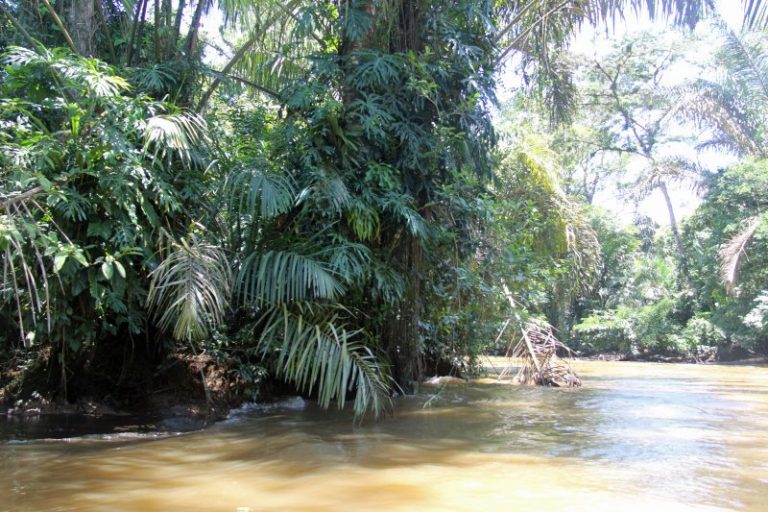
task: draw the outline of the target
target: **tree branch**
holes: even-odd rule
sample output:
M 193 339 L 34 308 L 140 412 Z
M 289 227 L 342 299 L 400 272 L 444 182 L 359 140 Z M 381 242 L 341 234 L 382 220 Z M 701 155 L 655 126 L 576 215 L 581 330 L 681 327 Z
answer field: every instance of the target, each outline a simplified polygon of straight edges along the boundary
M 60 18 L 57 13 L 48 0 L 42 0 L 48 9 L 56 24 L 61 31 L 68 45 L 74 53 L 80 55 L 68 31 Z
M 34 196 L 44 191 L 43 186 L 37 186 L 33 188 L 14 196 L 9 197 L 0 204 L 0 208 L 7 210 L 16 203 L 21 202 Z

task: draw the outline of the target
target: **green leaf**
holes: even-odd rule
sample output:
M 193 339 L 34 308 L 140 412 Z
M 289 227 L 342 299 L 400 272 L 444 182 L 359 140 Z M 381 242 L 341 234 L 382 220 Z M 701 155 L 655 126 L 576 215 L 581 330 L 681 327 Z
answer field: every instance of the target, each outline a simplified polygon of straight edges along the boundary
M 66 262 L 68 255 L 67 253 L 58 253 L 54 258 L 54 272 L 58 274 Z
M 51 181 L 47 179 L 44 175 L 40 174 L 37 174 L 37 179 L 40 185 L 45 192 L 50 192 L 52 185 Z
M 67 341 L 67 343 L 69 347 L 72 352 L 76 352 L 80 349 L 81 345 L 81 341 L 76 337 L 69 337 Z
M 114 267 L 112 263 L 108 262 L 104 262 L 101 266 L 101 272 L 104 277 L 108 280 L 111 280 L 114 273 Z
M 77 261 L 83 266 L 88 266 L 88 262 L 81 250 L 77 249 L 73 250 L 72 255 L 75 259 Z
M 114 261 L 114 265 L 117 270 L 118 274 L 124 279 L 126 278 L 126 271 L 123 265 L 118 261 Z

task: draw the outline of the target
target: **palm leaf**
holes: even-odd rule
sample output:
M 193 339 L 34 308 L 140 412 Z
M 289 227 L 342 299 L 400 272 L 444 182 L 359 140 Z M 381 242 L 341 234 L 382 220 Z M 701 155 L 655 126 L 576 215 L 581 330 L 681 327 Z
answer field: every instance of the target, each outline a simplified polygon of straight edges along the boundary
M 293 182 L 288 174 L 266 172 L 255 169 L 245 169 L 228 179 L 227 189 L 229 190 L 229 195 L 235 198 L 240 214 L 258 215 L 263 219 L 268 219 L 287 212 L 294 205 L 296 193 Z
M 313 24 L 304 22 L 308 18 L 300 13 L 312 4 L 303 0 L 292 0 L 285 2 L 278 0 L 221 0 L 220 4 L 226 15 L 228 23 L 247 35 L 232 57 L 219 72 L 215 73 L 216 78 L 203 94 L 198 105 L 198 110 L 202 110 L 218 86 L 226 79 L 234 77 L 232 73 L 236 72 L 243 78 L 242 82 L 253 86 L 262 91 L 280 92 L 290 80 L 302 74 L 304 70 L 304 58 L 317 48 Z
M 726 67 L 731 77 L 736 80 L 747 84 L 754 95 L 759 95 L 763 102 L 768 101 L 768 48 L 765 43 L 764 35 L 760 34 L 755 38 L 748 35 L 740 36 L 721 24 L 721 29 L 724 33 L 724 42 L 720 51 L 719 59 Z
M 744 223 L 743 228 L 732 237 L 723 247 L 720 252 L 721 262 L 720 269 L 722 281 L 729 293 L 735 294 L 738 281 L 738 274 L 742 259 L 745 254 L 745 248 L 756 232 L 761 220 L 761 216 L 757 215 L 747 219 Z
M 318 259 L 291 251 L 270 250 L 265 252 L 255 252 L 245 258 L 236 279 L 236 286 L 245 302 L 261 305 L 267 304 L 274 305 L 289 302 L 317 299 L 336 299 L 343 293 L 344 288 L 337 278 L 334 271 L 324 262 Z
M 170 253 L 151 274 L 150 286 L 147 301 L 148 308 L 152 310 L 159 326 L 165 330 L 173 330 L 173 336 L 178 340 L 194 341 L 209 337 L 211 330 L 221 325 L 228 309 L 231 292 L 232 273 L 227 259 L 222 249 L 194 238 L 174 244 Z
M 154 116 L 148 119 L 144 128 L 144 152 L 153 148 L 155 154 L 164 157 L 176 154 L 186 163 L 191 162 L 192 151 L 210 142 L 207 131 L 207 124 L 203 118 L 197 114 L 189 112 L 184 113 L 162 114 Z
M 748 30 L 764 29 L 768 23 L 768 3 L 763 0 L 745 0 L 744 2 L 745 6 L 744 25 Z
M 257 350 L 265 357 L 276 354 L 276 373 L 307 393 L 317 392 L 319 404 L 326 409 L 335 401 L 339 409 L 345 406 L 347 392 L 355 392 L 354 409 L 356 419 L 360 420 L 370 410 L 376 418 L 391 409 L 392 380 L 387 366 L 383 365 L 371 349 L 359 341 L 361 331 L 347 331 L 336 315 L 300 307 L 294 313 L 286 304 L 266 310 L 259 322 L 263 329 L 257 343 Z
M 699 145 L 701 148 L 712 147 L 741 155 L 762 155 L 762 149 L 759 143 L 759 129 L 754 123 L 749 114 L 745 112 L 738 97 L 730 90 L 718 83 L 707 81 L 700 81 L 688 88 L 681 96 L 677 112 L 694 123 L 698 128 L 708 128 L 714 131 L 714 136 Z

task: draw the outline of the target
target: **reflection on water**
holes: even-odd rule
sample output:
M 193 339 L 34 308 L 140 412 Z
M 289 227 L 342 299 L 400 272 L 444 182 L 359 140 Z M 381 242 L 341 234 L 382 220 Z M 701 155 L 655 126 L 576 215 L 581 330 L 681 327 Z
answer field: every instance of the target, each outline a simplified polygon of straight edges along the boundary
M 578 364 L 586 387 L 579 389 L 520 388 L 504 384 L 477 383 L 446 389 L 425 408 L 429 395 L 399 398 L 395 418 L 355 428 L 349 415 L 322 411 L 312 404 L 297 401 L 269 410 L 255 408 L 205 431 L 166 437 L 141 435 L 0 444 L 0 510 L 238 510 L 402 510 L 492 510 L 498 507 L 555 510 L 764 510 L 768 501 L 768 368 L 667 365 L 596 362 Z

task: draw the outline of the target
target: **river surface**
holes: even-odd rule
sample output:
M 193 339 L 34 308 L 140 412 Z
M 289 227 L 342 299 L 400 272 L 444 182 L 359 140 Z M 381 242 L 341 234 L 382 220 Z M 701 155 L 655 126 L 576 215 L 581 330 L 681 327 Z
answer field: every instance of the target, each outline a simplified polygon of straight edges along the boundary
M 0 510 L 198 511 L 323 510 L 426 510 L 661 511 L 768 510 L 768 367 L 749 366 L 708 366 L 614 362 L 577 362 L 576 367 L 585 382 L 582 389 L 527 388 L 496 383 L 489 379 L 397 399 L 395 416 L 373 424 L 354 426 L 349 412 L 326 412 L 298 398 L 273 406 L 241 410 L 230 419 L 202 431 L 180 434 L 116 434 L 29 441 L 0 441 Z

